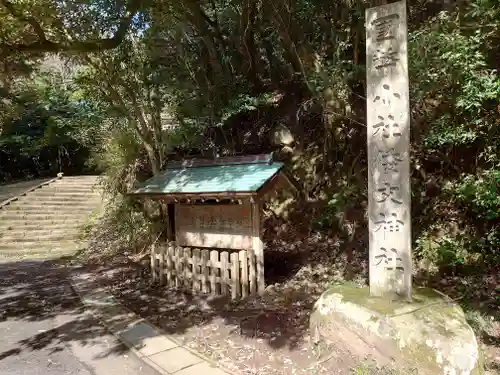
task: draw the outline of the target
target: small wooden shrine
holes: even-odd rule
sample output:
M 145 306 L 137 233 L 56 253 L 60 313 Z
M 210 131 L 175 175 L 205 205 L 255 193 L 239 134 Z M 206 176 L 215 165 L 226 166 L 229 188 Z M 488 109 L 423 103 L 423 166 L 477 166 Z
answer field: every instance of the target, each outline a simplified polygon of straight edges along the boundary
M 168 242 L 152 250 L 153 276 L 163 282 L 186 287 L 213 294 L 230 294 L 235 298 L 256 292 L 260 293 L 265 289 L 264 270 L 264 250 L 261 238 L 261 215 L 262 203 L 273 193 L 284 190 L 295 194 L 298 190 L 295 181 L 287 172 L 283 163 L 274 161 L 271 155 L 263 155 L 232 157 L 223 157 L 211 160 L 193 159 L 170 163 L 162 174 L 152 178 L 130 192 L 131 195 L 147 197 L 164 201 L 169 207 L 169 220 L 172 229 L 168 231 Z

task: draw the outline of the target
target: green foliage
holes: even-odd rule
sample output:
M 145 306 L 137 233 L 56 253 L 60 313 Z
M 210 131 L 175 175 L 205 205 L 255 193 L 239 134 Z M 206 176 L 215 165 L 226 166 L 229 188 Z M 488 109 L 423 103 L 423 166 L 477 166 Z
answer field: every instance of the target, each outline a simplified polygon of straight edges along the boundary
M 498 106 L 500 102 L 500 76 L 497 70 L 499 66 L 495 62 L 498 50 L 500 3 L 487 0 L 474 0 L 464 3 L 458 8 L 439 13 L 412 30 L 409 37 L 410 88 L 421 141 L 415 144 L 420 164 L 432 171 L 432 178 L 440 188 L 440 194 L 427 204 L 441 204 L 440 208 L 430 210 L 431 219 L 426 218 L 429 223 L 422 231 L 417 239 L 416 254 L 438 266 L 456 266 L 474 262 L 480 254 L 483 261 L 496 259 L 499 234 L 498 219 L 500 215 L 499 183 L 500 151 L 500 129 L 498 121 Z M 441 231 L 433 226 L 437 222 L 441 223 Z
M 4 118 L 1 125 L 2 131 L 0 135 L 0 153 L 2 157 L 2 165 L 0 169 L 0 179 L 6 180 L 20 178 L 26 175 L 36 176 L 53 175 L 60 171 L 67 172 L 86 170 L 85 163 L 89 150 L 97 146 L 101 111 L 94 103 L 72 97 L 75 89 L 70 80 L 63 78 L 61 71 L 42 69 L 36 71 L 28 78 L 18 80 L 11 88 L 10 95 L 15 95 L 17 108 L 11 116 Z
M 431 98 L 437 103 L 436 109 L 428 119 L 431 125 L 430 129 L 424 136 L 424 146 L 429 149 L 436 149 L 453 146 L 468 146 L 479 143 L 483 150 L 478 156 L 482 161 L 489 162 L 498 160 L 497 151 L 499 133 L 495 105 L 500 99 L 500 78 L 496 70 L 491 68 L 489 62 L 489 51 L 484 47 L 489 45 L 489 34 L 483 32 L 480 25 L 488 25 L 496 20 L 487 17 L 498 14 L 498 4 L 495 11 L 486 7 L 484 1 L 476 0 L 463 10 L 463 17 L 459 18 L 456 13 L 443 12 L 410 34 L 409 45 L 411 79 L 415 84 L 411 85 L 412 95 L 415 101 L 422 103 Z
M 240 95 L 235 99 L 229 101 L 227 107 L 223 108 L 221 117 L 219 125 L 221 125 L 233 116 L 234 116 L 240 113 L 248 112 L 257 110 L 260 107 L 269 105 L 271 106 L 273 105 L 272 101 L 273 95 L 272 93 L 263 93 L 255 97 L 247 95 Z
M 425 148 L 432 149 L 437 149 L 448 146 L 455 146 L 471 144 L 473 142 L 478 138 L 479 134 L 471 129 L 469 129 L 464 125 L 454 124 L 450 114 L 445 114 L 435 120 L 429 132 L 423 137 L 423 144 Z
M 99 216 L 99 225 L 90 228 L 88 235 L 89 247 L 92 251 L 88 256 L 97 258 L 102 261 L 102 257 L 111 256 L 118 254 L 133 254 L 143 252 L 151 243 L 154 238 L 154 227 L 152 218 L 144 215 L 140 205 L 136 202 L 127 197 L 119 196 L 111 203 L 106 206 L 103 213 Z
M 121 199 L 120 194 L 125 194 L 129 187 L 135 183 L 138 170 L 141 168 L 141 161 L 144 163 L 145 156 L 140 143 L 135 134 L 129 131 L 125 128 L 120 131 L 113 132 L 104 140 L 102 145 L 91 157 L 89 161 L 91 164 L 96 166 L 99 170 L 104 171 L 104 176 L 100 182 L 104 192 L 109 199 Z
M 489 220 L 495 220 L 500 218 L 500 170 L 494 169 L 489 169 L 477 175 L 463 175 L 459 180 L 454 183 L 449 185 L 447 188 L 459 201 L 468 205 L 479 218 Z
M 341 223 L 346 212 L 357 204 L 357 199 L 359 196 L 359 187 L 353 184 L 346 184 L 343 187 L 339 187 L 339 191 L 333 193 L 321 215 L 313 221 L 313 226 L 319 229 L 329 229 L 333 227 L 340 230 L 343 229 Z
M 142 12 L 136 14 L 121 44 L 114 49 L 100 48 L 73 58 L 74 70 L 69 76 L 34 74 L 32 82 L 10 73 L 7 87 L 0 92 L 2 103 L 2 171 L 27 164 L 30 173 L 37 169 L 54 171 L 75 160 L 78 153 L 93 149 L 91 164 L 104 172 L 103 184 L 116 209 L 111 216 L 128 222 L 118 231 L 123 234 L 134 225 L 146 225 L 144 206 L 124 200 L 123 195 L 134 183 L 160 171 L 177 150 L 183 154 L 202 153 L 207 147 L 236 153 L 277 151 L 269 141 L 269 129 L 276 123 L 284 124 L 293 132 L 294 144 L 281 150 L 295 167 L 308 198 L 315 202 L 313 226 L 322 230 L 343 227 L 348 211 L 362 211 L 366 182 L 366 147 L 364 9 L 374 3 L 367 1 L 216 1 L 141 2 Z M 445 5 L 420 0 L 408 3 L 410 92 L 412 121 L 412 159 L 420 170 L 412 176 L 423 194 L 412 197 L 412 205 L 427 213 L 417 234 L 417 254 L 437 264 L 460 266 L 478 254 L 491 255 L 498 246 L 500 142 L 500 80 L 498 59 L 500 34 L 500 2 L 493 0 L 473 0 Z M 55 8 L 46 1 L 30 1 L 16 4 L 20 11 L 27 12 L 42 26 L 50 40 L 71 50 L 68 35 L 74 40 L 94 40 L 114 32 L 132 2 L 99 1 L 82 4 L 70 1 Z M 32 25 L 4 7 L 0 15 L 6 26 L 0 32 L 2 39 L 14 44 L 40 39 Z M 31 55 L 24 65 L 10 54 L 9 67 L 28 74 L 39 55 Z M 438 232 L 433 224 L 440 223 L 451 231 Z M 205 139 L 223 128 L 224 136 Z M 359 214 L 350 224 L 363 224 Z M 61 20 L 66 32 L 53 20 Z
M 475 332 L 483 333 L 483 332 L 487 333 L 492 331 L 491 330 L 495 328 L 493 316 L 489 316 L 477 310 L 465 310 L 465 316 L 468 323 Z
M 454 267 L 465 264 L 471 257 L 472 249 L 468 248 L 467 236 L 459 234 L 453 235 L 436 235 L 436 230 L 423 232 L 416 242 L 415 252 L 418 258 L 423 259 L 438 267 L 449 266 Z

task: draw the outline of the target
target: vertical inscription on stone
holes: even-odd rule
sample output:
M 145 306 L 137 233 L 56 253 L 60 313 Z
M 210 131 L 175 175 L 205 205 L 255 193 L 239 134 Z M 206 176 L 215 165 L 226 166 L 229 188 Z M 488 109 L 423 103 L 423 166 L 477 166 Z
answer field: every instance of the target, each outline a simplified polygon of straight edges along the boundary
M 367 136 L 368 158 L 369 221 L 370 291 L 371 295 L 392 298 L 411 298 L 411 276 L 412 270 L 411 249 L 410 196 L 409 165 L 409 148 L 410 130 L 407 55 L 407 21 L 405 0 L 391 4 L 367 9 L 366 13 L 367 67 Z

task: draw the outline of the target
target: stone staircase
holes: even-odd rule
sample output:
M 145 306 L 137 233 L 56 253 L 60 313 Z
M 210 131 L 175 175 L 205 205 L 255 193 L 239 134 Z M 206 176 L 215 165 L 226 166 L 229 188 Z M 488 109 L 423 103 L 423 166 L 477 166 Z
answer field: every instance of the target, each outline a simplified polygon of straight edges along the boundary
M 97 182 L 97 176 L 77 176 L 59 178 L 47 182 L 43 185 L 35 188 L 31 187 L 31 191 L 17 196 L 17 199 L 0 202 L 0 261 L 9 261 L 23 259 L 49 259 L 72 254 L 82 246 L 81 239 L 81 230 L 92 212 L 100 208 L 101 204 L 101 195 L 95 186 Z
M 38 179 L 34 180 L 24 181 L 4 185 L 0 185 L 0 205 L 4 201 L 8 199 L 23 193 L 25 191 L 50 180 L 51 179 Z

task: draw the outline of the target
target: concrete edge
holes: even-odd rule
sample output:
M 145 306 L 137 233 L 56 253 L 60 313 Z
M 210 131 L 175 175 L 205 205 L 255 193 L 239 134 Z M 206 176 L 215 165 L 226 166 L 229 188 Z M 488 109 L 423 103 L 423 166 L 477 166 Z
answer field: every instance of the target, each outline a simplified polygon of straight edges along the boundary
M 161 336 L 165 337 L 177 345 L 177 347 L 182 348 L 188 351 L 192 354 L 198 357 L 212 366 L 230 375 L 234 375 L 229 369 L 210 358 L 192 349 L 181 344 L 178 340 L 167 334 L 161 329 L 157 327 L 147 320 L 143 318 L 119 302 L 118 306 L 137 317 L 136 321 L 142 321 L 148 324 L 156 330 Z M 109 332 L 120 342 L 124 344 L 135 356 L 162 374 L 167 375 L 171 375 L 167 371 L 143 354 L 127 341 L 121 338 L 117 331 L 96 313 L 87 308 L 89 314 L 90 314 L 102 324 L 106 327 Z M 88 306 L 84 301 L 83 294 L 78 289 L 78 288 L 70 278 L 69 283 L 71 288 L 78 296 L 82 304 L 86 307 Z M 105 291 L 114 297 L 113 294 L 108 291 L 108 288 L 104 288 L 99 291 Z M 93 292 L 89 292 L 88 296 L 99 292 L 98 290 Z
M 63 174 L 62 173 L 58 173 L 56 178 L 51 179 L 28 189 L 17 195 L 7 199 L 7 200 L 0 202 L 0 209 L 19 199 L 24 196 L 33 191 L 43 187 L 63 178 Z

